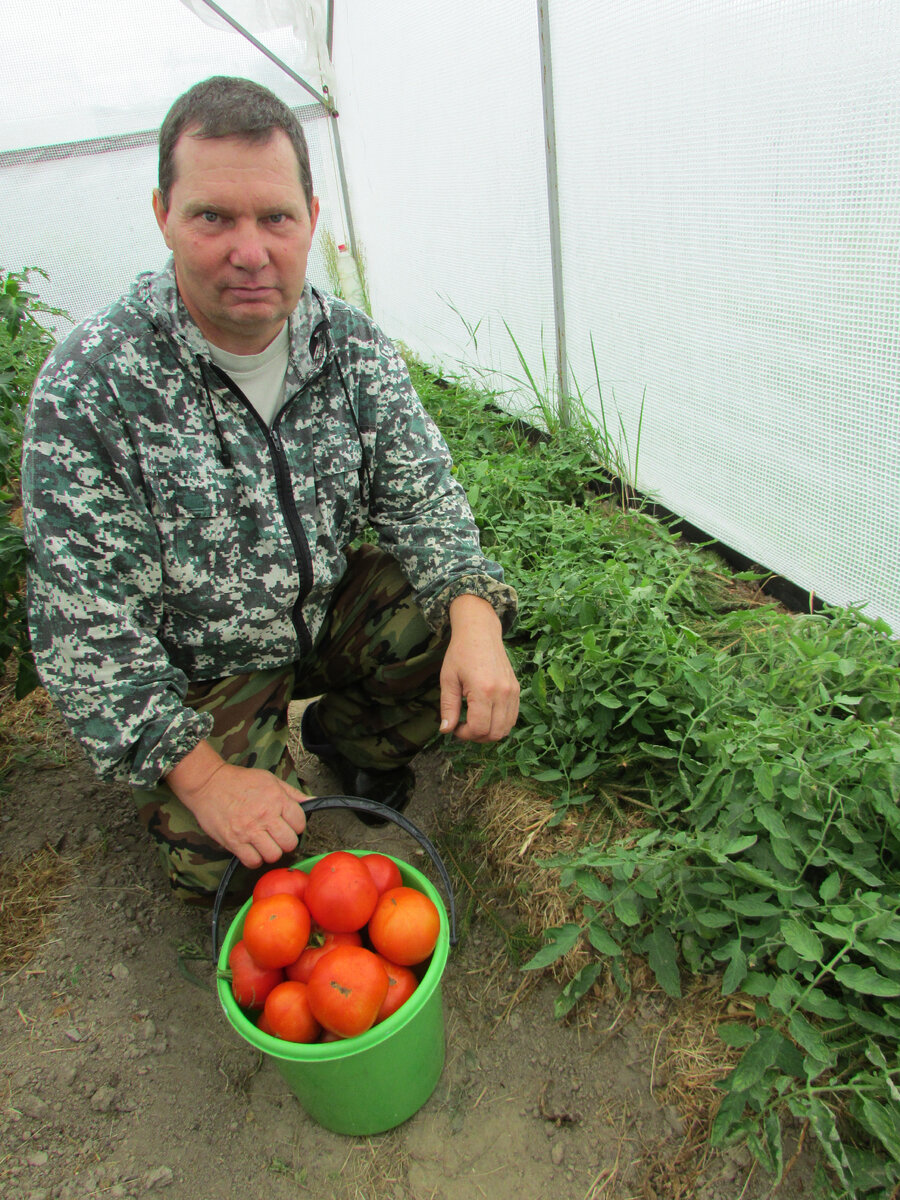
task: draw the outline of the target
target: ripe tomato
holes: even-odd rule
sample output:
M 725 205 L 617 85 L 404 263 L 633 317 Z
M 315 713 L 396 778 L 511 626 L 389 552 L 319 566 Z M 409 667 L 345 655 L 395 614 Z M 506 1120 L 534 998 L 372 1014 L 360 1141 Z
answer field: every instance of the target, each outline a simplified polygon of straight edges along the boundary
M 267 998 L 263 1015 L 273 1034 L 287 1041 L 306 1043 L 315 1041 L 321 1033 L 321 1026 L 310 1010 L 307 985 L 294 981 L 285 981 L 274 988 Z
M 282 868 L 274 868 L 260 877 L 255 886 L 252 894 L 253 900 L 257 901 L 272 895 L 286 893 L 293 894 L 303 901 L 308 881 L 308 874 L 300 869 Z
M 346 851 L 337 851 L 324 856 L 310 870 L 306 899 L 312 917 L 327 932 L 347 932 L 361 929 L 371 916 L 378 898 L 378 892 L 372 877 L 360 858 Z
M 433 951 L 440 931 L 440 916 L 437 908 L 427 896 L 415 889 L 405 886 L 389 890 L 380 897 L 368 925 L 369 938 L 374 949 L 392 963 L 408 966 L 424 961 Z
M 364 1032 L 373 1025 L 389 988 L 387 971 L 378 956 L 365 948 L 345 945 L 336 947 L 321 958 L 312 971 L 308 986 L 309 1005 L 313 1014 L 323 1027 L 343 1037 L 350 1037 Z
M 379 955 L 388 975 L 389 985 L 387 994 L 376 1018 L 376 1024 L 384 1020 L 398 1010 L 415 991 L 419 981 L 413 971 L 408 967 L 393 963 Z
M 302 952 L 297 960 L 284 969 L 284 975 L 289 979 L 307 983 L 313 968 L 322 956 L 338 945 L 362 945 L 362 938 L 360 933 L 355 931 L 344 933 L 330 933 L 324 935 L 324 942 L 317 945 L 308 945 Z
M 255 962 L 242 938 L 234 945 L 228 956 L 228 965 L 232 973 L 231 987 L 235 1000 L 242 1008 L 254 1010 L 262 1009 L 267 995 L 276 985 L 284 980 L 285 974 L 281 968 L 263 968 Z
M 276 1036 L 271 1026 L 265 1016 L 264 1010 L 260 1015 L 257 1021 L 257 1028 L 261 1031 L 266 1033 L 271 1036 Z
M 363 856 L 361 860 L 369 871 L 376 885 L 379 896 L 391 888 L 402 886 L 402 878 L 400 870 L 396 862 L 387 856 L 376 853 L 370 853 Z
M 280 893 L 251 903 L 244 922 L 243 939 L 249 952 L 258 965 L 265 967 L 284 967 L 296 960 L 308 942 L 311 926 L 310 914 L 304 903 L 294 895 Z

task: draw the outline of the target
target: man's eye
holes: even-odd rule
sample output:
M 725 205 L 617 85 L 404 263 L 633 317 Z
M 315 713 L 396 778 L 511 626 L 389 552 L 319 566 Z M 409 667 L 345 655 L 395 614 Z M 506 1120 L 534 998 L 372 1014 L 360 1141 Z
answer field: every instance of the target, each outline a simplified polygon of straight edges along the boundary
M 205 223 L 214 224 L 219 218 L 219 214 L 211 211 L 206 211 L 202 213 L 202 218 Z
M 270 224 L 280 224 L 286 222 L 286 215 L 282 213 L 269 214 L 268 220 Z

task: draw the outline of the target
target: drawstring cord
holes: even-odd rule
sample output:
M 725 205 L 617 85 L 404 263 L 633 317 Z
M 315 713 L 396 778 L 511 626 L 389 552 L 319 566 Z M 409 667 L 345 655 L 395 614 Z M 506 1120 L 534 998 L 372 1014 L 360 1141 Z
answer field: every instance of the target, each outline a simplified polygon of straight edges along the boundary
M 233 459 L 225 441 L 212 398 L 209 382 L 203 358 L 198 358 L 199 365 L 209 408 L 212 416 L 219 447 L 219 458 L 222 466 L 227 469 L 233 465 Z

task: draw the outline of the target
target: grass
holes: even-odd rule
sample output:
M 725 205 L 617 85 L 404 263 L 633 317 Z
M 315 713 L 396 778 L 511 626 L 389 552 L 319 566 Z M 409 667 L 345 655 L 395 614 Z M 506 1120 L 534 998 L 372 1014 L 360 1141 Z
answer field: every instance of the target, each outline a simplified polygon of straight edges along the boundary
M 851 609 L 794 615 L 760 601 L 752 578 L 735 575 L 706 548 L 687 544 L 642 506 L 622 507 L 609 478 L 637 465 L 637 449 L 610 437 L 606 413 L 599 434 L 581 416 L 546 433 L 548 403 L 535 406 L 539 437 L 497 404 L 497 394 L 439 380 L 412 361 L 413 381 L 448 440 L 489 554 L 498 559 L 520 595 L 521 617 L 509 647 L 522 684 L 521 718 L 511 737 L 488 752 L 464 747 L 457 757 L 489 789 L 524 780 L 535 796 L 518 821 L 496 796 L 483 805 L 487 852 L 522 880 L 531 933 L 542 923 L 545 944 L 526 966 L 557 973 L 559 1016 L 578 1011 L 600 988 L 631 994 L 638 963 L 673 1001 L 713 977 L 723 1006 L 738 997 L 748 1017 L 715 1026 L 722 1058 L 735 1064 L 718 1082 L 708 1141 L 716 1148 L 744 1142 L 776 1182 L 787 1169 L 784 1132 L 797 1121 L 817 1140 L 825 1163 L 820 1195 L 892 1198 L 900 1186 L 900 645 L 885 625 Z

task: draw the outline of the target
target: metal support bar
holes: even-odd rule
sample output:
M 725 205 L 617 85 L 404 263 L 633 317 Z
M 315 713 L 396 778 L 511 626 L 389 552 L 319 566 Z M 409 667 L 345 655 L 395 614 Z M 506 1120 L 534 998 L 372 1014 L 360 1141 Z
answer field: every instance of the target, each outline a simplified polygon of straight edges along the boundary
M 552 279 L 556 341 L 558 401 L 560 419 L 564 424 L 569 422 L 569 392 L 560 229 L 557 152 L 553 95 L 549 0 L 537 0 L 544 130 Z
M 327 94 L 320 93 L 227 13 L 213 0 L 202 0 L 205 4 L 315 98 L 326 110 L 333 119 L 331 126 L 333 136 L 341 191 L 351 252 L 356 254 L 357 248 L 346 176 L 336 109 L 333 98 Z M 327 11 L 327 49 L 330 60 L 332 53 L 334 11 L 333 0 L 329 0 Z
M 225 11 L 213 0 L 202 0 L 206 5 L 253 45 L 291 78 L 309 93 L 331 113 L 333 113 L 333 103 L 331 99 L 318 91 L 313 87 L 238 22 Z

